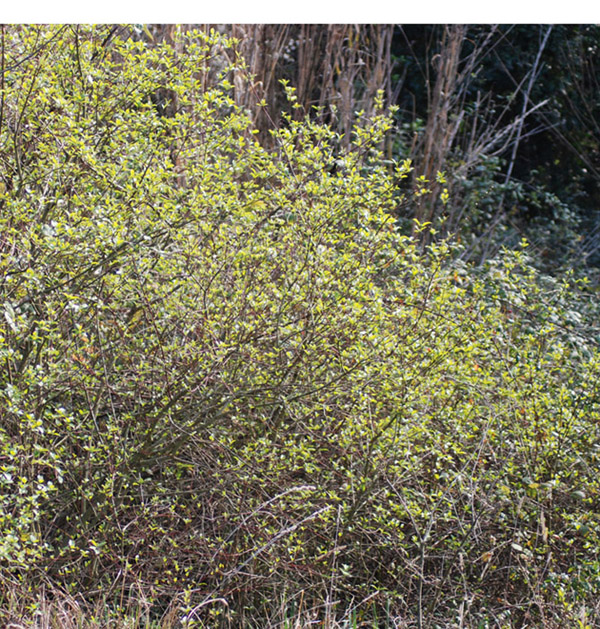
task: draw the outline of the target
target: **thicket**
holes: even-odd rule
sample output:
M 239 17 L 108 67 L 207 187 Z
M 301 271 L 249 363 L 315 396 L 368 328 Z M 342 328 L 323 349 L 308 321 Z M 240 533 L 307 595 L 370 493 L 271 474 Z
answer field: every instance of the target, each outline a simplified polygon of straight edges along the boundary
M 104 27 L 4 27 L 0 111 L 0 362 L 0 609 L 6 624 L 64 626 L 162 622 L 164 626 L 263 627 L 319 622 L 324 626 L 468 627 L 593 626 L 600 618 L 599 414 L 596 312 L 585 281 L 542 276 L 531 267 L 525 242 L 476 268 L 461 262 L 460 251 L 441 241 L 423 248 L 422 242 L 399 227 L 398 208 L 418 203 L 423 185 L 411 189 L 411 163 L 389 161 L 385 142 L 393 124 L 379 96 L 371 116 L 358 115 L 349 140 L 326 124 L 289 113 L 270 129 L 271 146 L 265 147 L 247 109 L 233 99 L 234 84 L 253 80 L 227 37 L 188 30 L 172 43 L 147 43 Z M 295 89 L 284 87 L 292 113 L 298 110 Z

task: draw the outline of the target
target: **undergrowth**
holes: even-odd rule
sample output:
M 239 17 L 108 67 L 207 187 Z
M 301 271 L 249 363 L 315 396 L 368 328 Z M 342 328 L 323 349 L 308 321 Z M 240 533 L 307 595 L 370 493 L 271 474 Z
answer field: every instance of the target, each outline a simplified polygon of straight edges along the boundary
M 447 241 L 420 247 L 418 224 L 410 237 L 398 229 L 397 212 L 415 199 L 401 196 L 398 185 L 410 174 L 410 162 L 390 164 L 381 153 L 391 121 L 384 113 L 358 117 L 349 147 L 327 126 L 288 115 L 272 133 L 274 149 L 262 148 L 250 117 L 231 97 L 233 82 L 250 80 L 225 37 L 188 32 L 175 44 L 150 47 L 132 38 L 103 39 L 103 28 L 58 26 L 8 28 L 3 48 L 0 223 L 0 608 L 7 626 L 70 627 L 535 627 L 595 626 L 599 612 L 598 358 L 593 295 L 584 281 L 539 276 L 528 260 L 526 243 L 478 268 L 462 265 Z

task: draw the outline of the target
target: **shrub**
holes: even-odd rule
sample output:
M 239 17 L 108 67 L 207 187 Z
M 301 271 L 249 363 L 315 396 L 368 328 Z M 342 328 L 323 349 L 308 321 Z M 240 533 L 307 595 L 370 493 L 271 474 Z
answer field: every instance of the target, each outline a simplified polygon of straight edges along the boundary
M 232 80 L 246 80 L 242 60 L 227 64 L 228 39 L 190 31 L 173 45 L 147 46 L 131 37 L 105 38 L 103 29 L 76 27 L 15 27 L 6 31 L 0 156 L 3 161 L 0 354 L 5 366 L 0 378 L 2 539 L 0 573 L 5 591 L 16 590 L 33 618 L 41 581 L 51 593 L 103 603 L 116 614 L 134 596 L 155 615 L 174 608 L 193 622 L 255 627 L 282 621 L 291 609 L 325 621 L 377 617 L 422 626 L 453 621 L 556 624 L 596 602 L 598 572 L 597 391 L 598 357 L 573 301 L 577 285 L 538 277 L 529 267 L 524 252 L 504 255 L 479 272 L 454 262 L 447 244 L 432 245 L 424 254 L 396 228 L 397 183 L 408 175 L 410 164 L 386 165 L 379 148 L 391 124 L 386 115 L 357 119 L 351 145 L 345 149 L 329 127 L 288 116 L 273 134 L 275 151 L 259 145 L 250 119 L 231 97 Z

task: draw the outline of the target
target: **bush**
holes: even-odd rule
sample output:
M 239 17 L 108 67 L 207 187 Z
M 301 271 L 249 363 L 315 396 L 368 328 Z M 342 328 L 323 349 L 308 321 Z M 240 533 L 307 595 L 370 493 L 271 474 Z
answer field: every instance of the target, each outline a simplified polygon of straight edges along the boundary
M 448 622 L 561 625 L 565 618 L 591 619 L 598 595 L 598 357 L 575 301 L 577 285 L 536 276 L 522 252 L 504 255 L 479 272 L 454 262 L 448 245 L 432 245 L 424 254 L 396 228 L 397 183 L 409 174 L 410 164 L 386 165 L 380 150 L 391 123 L 386 115 L 358 119 L 347 150 L 328 127 L 289 116 L 272 133 L 276 150 L 261 148 L 249 117 L 231 98 L 232 81 L 246 80 L 243 62 L 228 63 L 230 41 L 215 34 L 187 33 L 173 45 L 148 46 L 125 35 L 107 41 L 102 27 L 13 27 L 6 32 L 0 156 L 3 162 L 0 354 L 5 365 L 0 382 L 2 504 L 0 566 L 6 614 L 35 617 L 42 582 L 50 596 L 106 606 L 107 614 L 124 614 L 134 600 L 157 618 L 168 609 L 207 626 L 266 626 L 296 614 L 328 622 L 386 617 L 389 625 L 447 626 Z

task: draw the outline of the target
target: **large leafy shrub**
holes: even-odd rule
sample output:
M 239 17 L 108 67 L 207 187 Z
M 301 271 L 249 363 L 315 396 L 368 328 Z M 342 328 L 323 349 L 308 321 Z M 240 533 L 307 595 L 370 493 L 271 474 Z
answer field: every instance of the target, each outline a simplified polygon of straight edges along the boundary
M 536 277 L 522 252 L 495 260 L 478 273 L 454 263 L 447 245 L 431 246 L 424 255 L 396 228 L 397 184 L 409 173 L 409 163 L 389 167 L 379 151 L 390 124 L 387 117 L 358 118 L 351 145 L 345 150 L 328 127 L 288 117 L 272 132 L 275 150 L 263 149 L 245 112 L 231 98 L 231 81 L 246 81 L 243 62 L 231 58 L 226 38 L 190 32 L 172 45 L 149 47 L 131 37 L 107 39 L 103 28 L 23 27 L 5 31 L 0 160 L 3 165 L 0 265 L 2 269 L 0 339 L 1 540 L 0 571 L 6 608 L 16 593 L 33 619 L 40 589 L 103 602 L 116 613 L 132 597 L 158 616 L 168 607 L 187 613 L 188 622 L 258 626 L 282 620 L 293 610 L 324 621 L 385 613 L 389 621 L 422 626 L 452 622 L 554 623 L 594 612 L 598 574 L 597 387 L 598 361 L 590 333 L 573 301 L 577 285 Z

